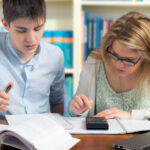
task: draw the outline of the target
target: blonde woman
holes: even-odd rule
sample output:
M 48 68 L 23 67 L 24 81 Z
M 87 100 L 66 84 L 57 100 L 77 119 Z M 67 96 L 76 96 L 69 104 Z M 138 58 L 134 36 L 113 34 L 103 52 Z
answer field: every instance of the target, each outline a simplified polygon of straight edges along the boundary
M 73 99 L 70 104 L 69 109 L 71 116 L 87 116 L 104 117 L 107 119 L 113 118 L 128 119 L 146 119 L 150 117 L 150 18 L 140 13 L 136 12 L 129 12 L 117 20 L 111 28 L 109 32 L 107 32 L 103 38 L 100 48 L 99 48 L 91 53 L 86 62 L 81 73 L 80 78 L 79 85 L 76 93 Z

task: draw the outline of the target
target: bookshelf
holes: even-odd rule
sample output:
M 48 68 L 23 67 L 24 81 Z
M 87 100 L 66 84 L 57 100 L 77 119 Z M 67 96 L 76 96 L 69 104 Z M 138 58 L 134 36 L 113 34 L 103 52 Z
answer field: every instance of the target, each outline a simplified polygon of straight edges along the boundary
M 74 50 L 78 50 L 77 51 L 74 55 L 74 59 L 76 60 L 78 59 L 77 63 L 75 67 L 76 69 L 77 67 L 76 73 L 75 90 L 76 88 L 78 83 L 80 72 L 82 68 L 82 64 L 80 60 L 82 59 L 82 52 L 81 45 L 83 41 L 82 36 L 78 36 L 81 35 L 82 35 L 82 25 L 81 12 L 83 11 L 87 11 L 91 14 L 99 16 L 104 19 L 116 19 L 126 13 L 130 11 L 138 11 L 147 15 L 148 16 L 150 16 L 150 1 L 139 2 L 127 1 L 118 1 L 114 2 L 116 1 L 94 0 L 74 0 L 73 3 L 73 21 L 74 39 Z

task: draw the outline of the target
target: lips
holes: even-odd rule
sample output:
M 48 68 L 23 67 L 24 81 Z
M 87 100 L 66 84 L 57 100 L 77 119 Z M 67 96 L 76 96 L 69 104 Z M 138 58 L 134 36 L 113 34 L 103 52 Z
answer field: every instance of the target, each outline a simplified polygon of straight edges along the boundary
M 125 72 L 125 71 L 121 69 L 117 69 L 116 68 L 117 72 L 121 73 Z
M 31 50 L 36 48 L 36 45 L 34 43 L 33 45 L 29 45 L 25 46 L 27 49 Z

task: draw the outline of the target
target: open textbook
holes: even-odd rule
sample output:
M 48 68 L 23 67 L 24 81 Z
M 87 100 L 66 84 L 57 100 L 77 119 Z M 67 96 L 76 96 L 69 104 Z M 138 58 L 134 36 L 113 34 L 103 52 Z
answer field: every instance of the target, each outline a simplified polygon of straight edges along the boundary
M 75 138 L 74 138 L 57 123 L 52 119 L 45 116 L 39 115 L 35 116 L 30 116 L 30 118 L 27 118 L 19 123 L 14 125 L 0 125 L 0 146 L 2 146 L 2 144 L 10 146 L 18 149 L 25 150 L 68 150 L 80 140 Z
M 126 120 L 114 119 L 110 119 L 108 120 L 109 128 L 108 130 L 88 130 L 86 129 L 85 118 L 75 117 L 69 117 L 69 118 L 61 116 L 62 115 L 50 113 L 48 114 L 42 114 L 42 116 L 45 116 L 49 118 L 53 119 L 59 124 L 67 131 L 72 134 L 121 134 L 137 132 L 142 131 L 150 131 L 150 121 L 146 120 Z M 28 118 L 35 116 L 41 116 L 36 114 L 34 115 L 6 115 L 7 120 L 10 125 L 13 125 L 18 124 L 24 120 L 25 120 Z

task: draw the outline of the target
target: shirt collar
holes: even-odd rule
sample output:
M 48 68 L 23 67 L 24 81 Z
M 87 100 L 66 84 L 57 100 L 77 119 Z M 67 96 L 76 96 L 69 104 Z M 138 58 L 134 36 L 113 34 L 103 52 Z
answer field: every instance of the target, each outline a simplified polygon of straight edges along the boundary
M 9 31 L 6 37 L 7 44 L 8 46 L 8 50 L 11 51 L 14 56 L 18 58 L 16 59 L 20 59 L 19 56 L 19 52 L 15 49 L 13 48 L 11 43 L 10 38 Z

